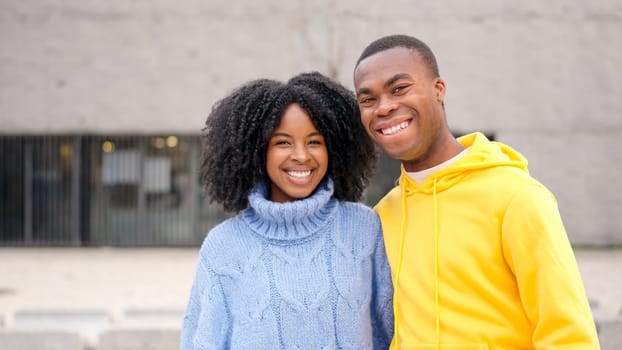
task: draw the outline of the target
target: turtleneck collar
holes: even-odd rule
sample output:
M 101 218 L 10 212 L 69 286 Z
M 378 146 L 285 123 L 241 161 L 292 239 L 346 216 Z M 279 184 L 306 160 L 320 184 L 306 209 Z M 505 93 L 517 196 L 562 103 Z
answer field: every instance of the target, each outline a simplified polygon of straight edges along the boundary
M 269 185 L 263 181 L 248 195 L 249 207 L 241 213 L 242 220 L 258 235 L 266 239 L 284 244 L 290 244 L 310 238 L 324 226 L 335 211 L 338 203 L 336 199 L 332 197 L 334 188 L 332 180 L 328 179 L 321 183 L 312 195 L 305 199 L 282 203 L 273 202 L 269 200 Z

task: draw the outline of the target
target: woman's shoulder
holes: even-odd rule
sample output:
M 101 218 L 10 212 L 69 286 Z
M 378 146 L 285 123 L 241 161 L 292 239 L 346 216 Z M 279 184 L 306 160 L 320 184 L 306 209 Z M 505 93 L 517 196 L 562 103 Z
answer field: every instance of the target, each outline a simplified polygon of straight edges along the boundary
M 339 207 L 339 212 L 345 217 L 350 219 L 354 219 L 355 221 L 364 222 L 368 224 L 375 223 L 380 224 L 379 218 L 372 208 L 360 202 L 355 202 L 341 201 Z
M 339 206 L 337 223 L 334 227 L 332 234 L 334 246 L 340 251 L 359 256 L 370 256 L 382 239 L 382 231 L 380 221 L 378 217 L 372 209 L 361 203 L 349 202 L 342 201 Z
M 240 264 L 246 261 L 252 260 L 252 257 L 260 254 L 261 247 L 259 242 L 255 239 L 254 235 L 249 232 L 241 222 L 239 215 L 222 222 L 210 230 L 204 240 L 200 249 L 200 257 L 212 270 L 218 274 L 230 274 L 236 270 L 240 270 Z
M 215 245 L 218 246 L 224 244 L 231 244 L 228 242 L 242 230 L 238 222 L 239 220 L 239 215 L 235 216 L 227 219 L 216 225 L 210 229 L 206 235 L 202 245 L 202 249 L 211 249 L 211 247 Z

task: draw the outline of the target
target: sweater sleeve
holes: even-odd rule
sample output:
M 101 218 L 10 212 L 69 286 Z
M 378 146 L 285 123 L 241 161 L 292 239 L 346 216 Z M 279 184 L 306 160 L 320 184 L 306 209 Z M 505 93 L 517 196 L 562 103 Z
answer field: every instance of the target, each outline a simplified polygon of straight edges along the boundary
M 515 275 L 524 310 L 534 327 L 533 341 L 536 349 L 552 350 L 557 349 L 599 349 L 598 340 L 594 322 L 574 255 L 560 216 L 556 202 L 552 194 L 540 184 L 525 189 L 516 195 L 507 209 L 503 226 L 504 249 L 508 263 Z
M 376 239 L 376 244 L 373 257 L 373 269 L 374 273 L 373 282 L 373 289 L 371 305 L 374 349 L 388 349 L 392 339 L 393 335 L 394 318 L 392 305 L 393 299 L 393 288 L 389 265 L 387 260 L 382 231 L 379 220 L 375 223 Z
M 201 257 L 199 259 L 186 311 L 184 316 L 182 328 L 180 349 L 185 350 L 211 350 L 228 349 L 227 338 L 227 331 L 229 327 L 229 319 L 224 296 L 218 277 L 209 267 Z

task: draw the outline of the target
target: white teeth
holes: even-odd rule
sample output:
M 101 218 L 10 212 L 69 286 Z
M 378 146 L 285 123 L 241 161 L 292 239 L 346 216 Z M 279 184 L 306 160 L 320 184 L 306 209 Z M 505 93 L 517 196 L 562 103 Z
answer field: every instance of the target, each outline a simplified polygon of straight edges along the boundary
M 308 176 L 311 174 L 311 170 L 306 170 L 308 171 L 287 171 L 288 175 L 297 178 L 303 178 Z
M 405 121 L 401 123 L 392 127 L 384 129 L 381 129 L 383 135 L 390 135 L 394 134 L 403 129 L 407 127 L 409 123 L 408 121 Z

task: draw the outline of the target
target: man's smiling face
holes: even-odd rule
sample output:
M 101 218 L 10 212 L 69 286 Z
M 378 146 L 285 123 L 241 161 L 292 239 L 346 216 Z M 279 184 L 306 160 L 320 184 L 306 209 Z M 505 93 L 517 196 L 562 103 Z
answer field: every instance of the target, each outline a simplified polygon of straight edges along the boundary
M 413 163 L 414 168 L 406 171 L 413 171 L 435 165 L 435 155 L 439 153 L 444 131 L 447 127 L 442 103 L 445 92 L 445 82 L 440 78 L 434 76 L 429 68 L 415 51 L 402 47 L 396 47 L 373 54 L 362 60 L 356 68 L 354 74 L 354 85 L 361 114 L 361 120 L 369 136 L 392 157 L 403 161 L 405 166 Z

